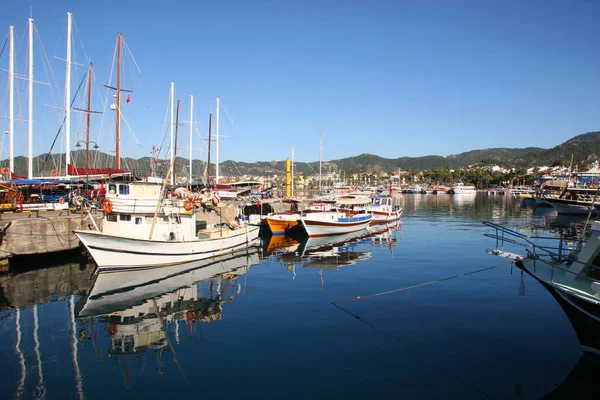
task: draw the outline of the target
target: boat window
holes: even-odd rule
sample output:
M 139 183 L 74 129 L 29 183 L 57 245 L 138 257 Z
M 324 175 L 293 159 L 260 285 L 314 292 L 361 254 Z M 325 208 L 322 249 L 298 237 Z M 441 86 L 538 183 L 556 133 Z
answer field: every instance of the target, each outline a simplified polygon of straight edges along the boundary
M 127 214 L 120 214 L 120 220 L 123 221 L 131 221 L 131 215 Z
M 136 217 L 135 219 L 135 223 L 136 225 L 141 224 L 142 224 L 142 218 L 140 217 Z
M 116 194 L 116 184 L 109 184 L 109 193 L 112 194 Z
M 127 185 L 119 185 L 119 194 L 122 195 L 129 195 L 129 186 Z
M 106 214 L 106 221 L 115 222 L 117 222 L 117 215 L 115 214 L 109 213 L 111 214 Z

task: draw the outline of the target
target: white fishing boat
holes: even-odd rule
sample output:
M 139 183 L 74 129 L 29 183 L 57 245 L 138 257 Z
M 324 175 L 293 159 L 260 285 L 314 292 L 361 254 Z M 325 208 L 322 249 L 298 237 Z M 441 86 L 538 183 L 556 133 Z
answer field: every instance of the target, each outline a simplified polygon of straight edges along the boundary
M 367 207 L 367 211 L 372 214 L 371 225 L 378 224 L 383 224 L 399 220 L 403 212 L 403 208 L 398 207 L 393 204 L 394 200 L 392 197 L 388 196 L 379 195 L 372 198 L 372 203 Z
M 78 230 L 74 232 L 93 257 L 101 271 L 112 270 L 153 268 L 204 259 L 244 249 L 257 239 L 260 228 L 247 225 L 233 229 L 223 226 L 205 227 L 205 223 L 197 219 L 194 202 L 188 198 L 184 200 L 169 196 L 164 198 L 159 184 L 145 182 L 109 183 L 107 194 L 103 203 L 104 217 L 102 230 Z
M 309 213 L 301 218 L 300 220 L 309 237 L 336 235 L 360 231 L 366 228 L 371 222 L 373 215 L 367 212 L 366 206 L 372 202 L 369 198 L 351 198 L 349 199 L 339 199 L 336 203 L 336 209 L 332 211 L 315 213 Z

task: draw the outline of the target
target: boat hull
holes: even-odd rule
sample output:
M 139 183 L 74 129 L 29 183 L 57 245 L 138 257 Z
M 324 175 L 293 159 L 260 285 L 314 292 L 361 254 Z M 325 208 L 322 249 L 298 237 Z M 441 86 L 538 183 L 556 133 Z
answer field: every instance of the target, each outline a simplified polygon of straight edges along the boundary
M 337 235 L 355 232 L 363 230 L 369 225 L 372 219 L 372 215 L 370 214 L 365 216 L 354 218 L 338 218 L 332 221 L 314 220 L 304 218 L 300 220 L 309 237 L 313 237 Z
M 402 214 L 402 210 L 397 210 L 399 211 L 387 212 L 371 211 L 372 217 L 370 224 L 373 225 L 380 224 L 384 224 L 400 220 Z
M 299 222 L 297 216 L 295 219 L 288 216 L 270 216 L 266 219 L 269 227 L 273 235 L 281 235 L 285 234 L 285 232 L 290 230 L 298 226 Z
M 258 238 L 259 227 L 247 226 L 240 229 L 232 231 L 222 237 L 201 239 L 189 241 L 167 241 L 136 239 L 124 236 L 106 234 L 95 231 L 78 231 L 74 232 L 98 265 L 100 271 L 153 268 L 200 260 L 233 252 L 247 247 Z
M 571 215 L 586 215 L 590 213 L 590 209 L 592 211 L 592 215 L 598 214 L 598 208 L 600 205 L 595 205 L 593 209 L 591 203 L 589 204 L 584 203 L 574 200 L 558 199 L 554 199 L 548 198 L 544 200 L 549 204 L 556 210 L 558 214 Z

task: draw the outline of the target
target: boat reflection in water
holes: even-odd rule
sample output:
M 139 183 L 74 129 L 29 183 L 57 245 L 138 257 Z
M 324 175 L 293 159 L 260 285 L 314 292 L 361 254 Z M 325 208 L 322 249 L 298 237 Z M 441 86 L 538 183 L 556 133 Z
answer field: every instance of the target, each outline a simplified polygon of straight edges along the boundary
M 261 263 L 260 248 L 251 246 L 247 251 L 194 262 L 147 270 L 141 274 L 137 271 L 107 272 L 99 273 L 89 295 L 81 298 L 75 310 L 80 320 L 96 318 L 105 325 L 112 342 L 109 350 L 111 354 L 123 355 L 143 352 L 149 349 L 160 351 L 168 344 L 175 356 L 175 351 L 167 336 L 166 324 L 175 324 L 175 340 L 179 343 L 180 321 L 193 335 L 195 323 L 212 322 L 222 318 L 224 304 L 233 300 L 242 289 L 236 278 L 248 272 L 250 265 Z
M 401 225 L 401 221 L 396 221 L 386 224 L 373 225 L 363 230 L 346 234 L 298 239 L 280 235 L 271 237 L 265 250 L 272 258 L 285 264 L 288 270 L 292 270 L 294 279 L 296 275 L 296 266 L 311 268 L 319 268 L 321 272 L 321 281 L 323 284 L 322 275 L 322 269 L 336 270 L 342 267 L 353 265 L 360 261 L 371 258 L 371 251 L 364 251 L 368 248 L 363 246 L 359 249 L 357 244 L 371 244 L 371 246 L 389 246 L 391 251 L 397 239 L 394 233 Z

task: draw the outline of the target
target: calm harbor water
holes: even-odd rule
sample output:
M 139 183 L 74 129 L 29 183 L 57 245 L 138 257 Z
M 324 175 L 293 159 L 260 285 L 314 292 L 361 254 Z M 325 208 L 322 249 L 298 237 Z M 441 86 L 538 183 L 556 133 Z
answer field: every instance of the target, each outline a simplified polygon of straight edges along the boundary
M 405 210 L 401 224 L 374 234 L 332 244 L 322 240 L 295 240 L 283 237 L 265 238 L 263 246 L 221 259 L 145 273 L 111 274 L 94 278 L 93 267 L 76 258 L 51 267 L 38 260 L 30 267 L 47 267 L 0 278 L 0 398 L 56 398 L 169 398 L 173 396 L 223 398 L 404 398 L 517 399 L 586 397 L 580 390 L 594 381 L 580 376 L 574 389 L 568 379 L 581 365 L 583 352 L 571 324 L 557 302 L 542 286 L 503 259 L 484 252 L 496 244 L 482 235 L 490 230 L 480 223 L 484 219 L 525 231 L 556 232 L 563 225 L 572 235 L 581 221 L 561 220 L 545 211 L 522 208 L 512 197 L 407 195 L 400 201 Z M 600 369 L 587 366 L 586 372 L 598 377 Z

